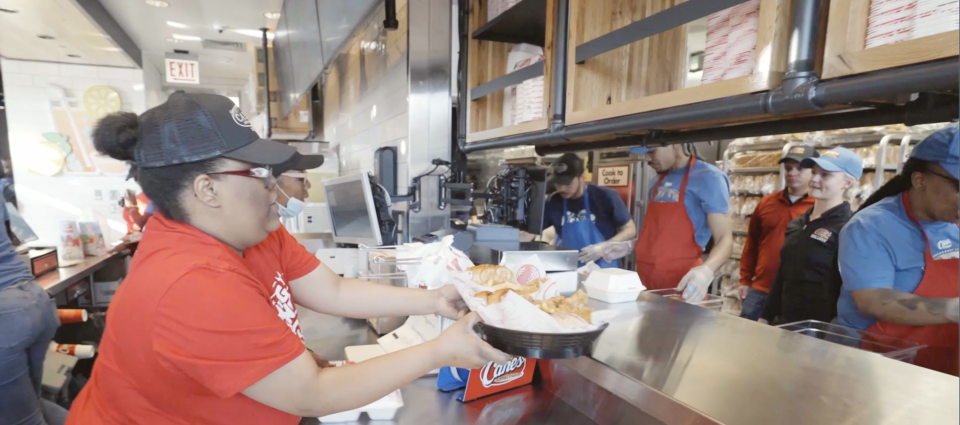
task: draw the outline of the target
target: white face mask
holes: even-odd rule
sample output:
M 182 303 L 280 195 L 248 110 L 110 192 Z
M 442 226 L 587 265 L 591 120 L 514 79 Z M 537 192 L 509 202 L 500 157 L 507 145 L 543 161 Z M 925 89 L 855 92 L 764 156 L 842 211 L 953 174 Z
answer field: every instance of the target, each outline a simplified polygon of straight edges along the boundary
M 297 198 L 291 197 L 278 187 L 277 187 L 283 195 L 288 198 L 287 205 L 285 206 L 281 204 L 277 203 L 279 208 L 279 215 L 283 218 L 293 218 L 298 216 L 303 210 L 305 206 L 305 202 Z

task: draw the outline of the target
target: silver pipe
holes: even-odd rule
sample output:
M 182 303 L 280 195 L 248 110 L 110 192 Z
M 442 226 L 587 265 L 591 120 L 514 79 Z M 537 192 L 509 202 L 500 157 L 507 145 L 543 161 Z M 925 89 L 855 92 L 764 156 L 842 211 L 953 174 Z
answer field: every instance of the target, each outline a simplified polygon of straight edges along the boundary
M 557 130 L 550 130 L 476 142 L 464 145 L 462 150 L 467 153 L 483 150 L 504 148 L 522 145 L 542 145 L 595 136 L 721 120 L 760 115 L 779 115 L 788 112 L 814 111 L 826 106 L 848 104 L 896 95 L 954 90 L 958 87 L 960 71 L 954 59 L 946 60 L 879 71 L 852 77 L 819 82 L 810 86 L 805 92 L 788 96 L 777 92 L 772 92 L 722 99 L 565 127 Z
M 262 46 L 265 74 L 265 98 L 266 108 L 265 139 L 270 139 L 272 135 L 272 122 L 270 102 L 270 79 L 269 62 L 268 41 L 268 28 L 261 28 L 262 36 Z
M 783 78 L 782 89 L 787 94 L 791 94 L 802 85 L 817 79 L 815 64 L 817 56 L 819 37 L 818 31 L 820 27 L 821 17 L 821 0 L 793 0 L 792 20 L 788 58 L 788 69 Z
M 554 60 L 553 85 L 553 114 L 551 124 L 551 128 L 561 129 L 565 124 L 566 85 L 567 77 L 568 41 L 569 23 L 568 16 L 569 4 L 569 0 L 557 0 L 556 32 L 555 37 L 553 60 Z

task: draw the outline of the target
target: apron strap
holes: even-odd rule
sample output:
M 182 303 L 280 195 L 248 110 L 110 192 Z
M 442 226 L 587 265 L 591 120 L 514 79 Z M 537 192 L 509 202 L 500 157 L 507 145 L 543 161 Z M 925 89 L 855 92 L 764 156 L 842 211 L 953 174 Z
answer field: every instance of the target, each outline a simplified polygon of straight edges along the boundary
M 904 207 L 906 214 L 910 220 L 914 223 L 921 232 L 925 240 L 927 245 L 926 250 L 926 254 L 932 257 L 932 253 L 930 249 L 930 242 L 925 230 L 923 228 L 919 221 L 915 216 L 912 211 L 911 206 L 909 199 L 908 192 L 904 191 L 901 195 L 902 203 Z
M 685 193 L 690 173 L 697 160 L 696 155 L 691 155 L 691 160 L 685 173 L 682 182 L 679 192 L 678 202 L 683 203 L 685 198 Z M 653 189 L 654 190 L 653 197 L 654 199 L 656 196 L 656 190 L 658 189 L 665 178 L 669 173 L 669 171 L 664 173 L 660 174 L 656 184 Z

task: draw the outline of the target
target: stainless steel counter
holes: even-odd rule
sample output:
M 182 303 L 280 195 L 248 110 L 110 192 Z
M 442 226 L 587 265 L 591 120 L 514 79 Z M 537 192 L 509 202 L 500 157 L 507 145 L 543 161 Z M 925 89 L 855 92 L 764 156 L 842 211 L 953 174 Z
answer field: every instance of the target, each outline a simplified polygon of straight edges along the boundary
M 572 383 L 583 387 L 589 381 L 616 394 L 625 401 L 664 423 L 780 424 L 960 424 L 960 379 L 867 352 L 645 293 L 634 303 L 615 305 L 622 313 L 601 337 L 593 357 L 553 362 L 553 368 L 561 372 L 575 371 L 585 379 L 568 379 L 543 384 L 582 409 L 589 408 L 565 393 Z
M 404 404 L 393 421 L 370 421 L 364 414 L 359 422 L 346 422 L 345 425 L 374 423 L 379 425 L 394 424 L 432 424 L 533 425 L 553 424 L 594 425 L 593 421 L 549 392 L 538 387 L 528 386 L 467 403 L 458 402 L 455 398 L 456 392 L 445 393 L 436 389 L 436 377 L 423 377 L 401 389 Z M 329 360 L 344 360 L 343 348 L 354 345 L 375 344 L 377 335 L 368 327 L 366 321 L 346 319 L 316 313 L 300 308 L 301 324 L 308 347 L 321 356 Z M 316 418 L 304 418 L 300 425 L 311 425 L 320 423 Z
M 464 404 L 435 389 L 433 378 L 423 378 L 401 389 L 405 404 L 393 423 L 438 424 L 592 424 L 729 424 L 744 425 L 845 424 L 960 424 L 960 379 L 861 351 L 652 295 L 641 295 L 637 302 L 611 305 L 590 301 L 594 308 L 616 308 L 622 312 L 602 336 L 593 357 L 540 363 L 542 379 L 539 385 Z M 366 329 L 365 322 L 344 320 L 313 314 L 323 319 L 302 316 L 301 323 L 306 323 L 308 346 L 330 359 L 343 359 L 343 346 L 373 343 L 375 336 Z

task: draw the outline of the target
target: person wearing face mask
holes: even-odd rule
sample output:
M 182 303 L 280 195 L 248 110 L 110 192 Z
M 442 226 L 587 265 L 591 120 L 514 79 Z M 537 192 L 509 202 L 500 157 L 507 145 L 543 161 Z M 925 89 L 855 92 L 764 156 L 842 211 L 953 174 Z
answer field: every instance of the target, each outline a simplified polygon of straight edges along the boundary
M 463 301 L 451 286 L 431 291 L 384 286 L 353 279 L 340 278 L 309 253 L 280 226 L 274 168 L 283 173 L 297 154 L 291 146 L 259 139 L 238 107 L 221 95 L 175 93 L 163 104 L 140 115 L 119 112 L 101 119 L 92 135 L 97 150 L 116 159 L 135 162 L 141 186 L 158 209 L 146 229 L 127 276 L 113 298 L 91 378 L 73 403 L 67 425 L 108 424 L 298 424 L 303 416 L 317 417 L 364 406 L 441 366 L 477 368 L 491 361 L 504 364 L 510 358 L 486 344 L 472 331 L 479 318 L 474 312 L 464 316 Z M 350 366 L 327 368 L 305 348 L 295 303 L 322 313 L 357 318 L 434 314 L 461 319 L 432 341 Z
M 694 303 L 704 298 L 716 272 L 729 258 L 733 245 L 731 218 L 728 216 L 730 187 L 728 178 L 722 171 L 688 151 L 682 144 L 652 148 L 632 148 L 630 152 L 647 156 L 649 165 L 660 175 L 650 191 L 650 201 L 635 251 L 638 273 L 644 286 L 648 289 L 678 288 L 683 291 L 683 298 Z M 702 259 L 703 250 L 712 237 L 715 244 L 706 261 Z
M 954 125 L 931 135 L 915 146 L 901 173 L 877 190 L 863 205 L 841 232 L 838 262 L 838 272 L 842 281 L 842 289 L 838 303 L 838 324 L 877 334 L 914 341 L 927 346 L 918 352 L 913 364 L 957 376 L 959 351 L 960 291 L 960 184 L 960 143 L 957 126 Z
M 840 231 L 853 214 L 849 201 L 863 173 L 862 159 L 851 150 L 841 147 L 837 147 L 824 152 L 817 158 L 808 158 L 801 161 L 801 167 L 812 169 L 809 196 L 815 200 L 813 207 L 787 225 L 785 240 L 780 253 L 780 265 L 759 319 L 760 323 L 789 323 L 807 320 L 830 322 L 835 317 L 839 286 L 832 283 L 832 271 L 837 252 Z
M 808 196 L 812 170 L 799 166 L 802 160 L 819 156 L 813 146 L 797 146 L 791 148 L 780 161 L 784 168 L 786 188 L 762 198 L 750 218 L 748 232 L 740 260 L 740 282 L 739 295 L 742 301 L 741 317 L 751 320 L 758 319 L 780 265 L 780 251 L 784 243 L 786 229 L 790 222 L 806 212 L 814 205 L 814 199 Z
M 319 154 L 311 154 L 307 155 L 299 155 L 290 170 L 280 173 L 274 172 L 277 179 L 277 188 L 280 193 L 277 201 L 281 218 L 289 219 L 297 217 L 303 211 L 311 186 L 307 178 L 306 171 L 320 167 L 324 161 L 324 156 Z

